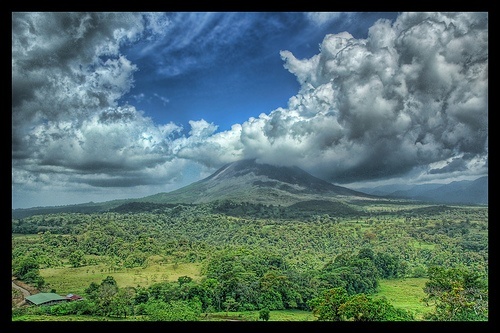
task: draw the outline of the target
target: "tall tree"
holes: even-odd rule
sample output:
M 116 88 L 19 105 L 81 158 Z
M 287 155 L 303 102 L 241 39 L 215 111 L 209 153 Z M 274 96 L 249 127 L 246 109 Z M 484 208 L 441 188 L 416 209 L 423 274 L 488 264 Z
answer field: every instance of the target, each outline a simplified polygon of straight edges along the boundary
M 482 274 L 463 267 L 457 267 L 448 269 L 437 266 L 432 266 L 428 270 L 429 281 L 425 284 L 424 291 L 428 296 L 424 299 L 426 302 L 435 301 L 435 311 L 426 315 L 426 319 L 444 321 L 483 321 L 488 320 L 488 297 L 487 280 Z

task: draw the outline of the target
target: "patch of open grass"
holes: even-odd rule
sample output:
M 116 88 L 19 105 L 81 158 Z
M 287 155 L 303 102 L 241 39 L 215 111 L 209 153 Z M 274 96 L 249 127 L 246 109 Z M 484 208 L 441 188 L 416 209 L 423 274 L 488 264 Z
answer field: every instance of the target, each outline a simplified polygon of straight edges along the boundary
M 298 310 L 273 310 L 275 311 L 270 311 L 270 316 L 269 321 L 312 321 L 316 320 L 316 317 L 311 313 L 313 312 Z
M 12 238 L 36 238 L 39 236 L 36 234 L 24 234 L 12 233 Z
M 422 300 L 426 295 L 423 290 L 425 283 L 429 280 L 426 278 L 408 278 L 404 279 L 379 280 L 379 292 L 373 296 L 376 297 L 380 297 L 385 296 L 387 299 L 393 306 L 407 310 L 414 314 L 416 320 L 422 320 L 424 314 L 433 310 L 433 306 L 427 306 Z
M 13 316 L 11 321 L 29 321 L 33 322 L 38 321 L 118 321 L 142 321 L 146 319 L 141 316 L 129 316 L 126 318 L 118 318 L 98 316 L 74 315 L 55 316 L 53 315 L 43 315 L 26 314 L 18 316 Z M 202 314 L 200 317 L 200 321 L 259 321 L 259 311 L 245 311 L 243 312 L 223 312 Z M 276 321 L 280 322 L 285 321 L 314 321 L 315 319 L 311 312 L 298 310 L 274 310 L 270 312 L 269 321 Z
M 413 242 L 413 247 L 419 249 L 424 249 L 433 250 L 435 248 L 435 244 L 430 244 L 418 241 L 414 241 L 416 242 Z
M 37 322 L 42 321 L 47 322 L 47 321 L 51 322 L 55 321 L 59 322 L 74 321 L 113 321 L 117 322 L 118 321 L 140 321 L 142 320 L 140 316 L 130 316 L 126 318 L 118 318 L 97 316 L 79 315 L 66 315 L 62 316 L 46 315 L 24 315 L 20 316 L 13 316 L 11 321 L 28 321 L 32 322 L 37 321 Z
M 259 311 L 253 311 L 233 312 L 221 312 L 205 314 L 207 315 L 201 320 L 206 321 L 259 321 Z M 298 310 L 272 310 L 270 312 L 269 321 L 312 321 L 316 320 L 312 313 L 313 312 Z
M 40 269 L 40 274 L 51 289 L 55 289 L 56 293 L 63 294 L 72 293 L 83 294 L 85 289 L 93 282 L 99 284 L 108 276 L 113 276 L 120 288 L 129 286 L 134 287 L 140 286 L 147 287 L 153 284 L 168 281 L 176 281 L 181 276 L 189 276 L 195 281 L 200 279 L 200 263 L 171 263 L 169 264 L 153 264 L 145 268 L 140 267 L 130 268 L 126 268 L 116 271 L 110 271 L 106 264 L 101 264 L 92 266 L 55 268 L 48 268 Z

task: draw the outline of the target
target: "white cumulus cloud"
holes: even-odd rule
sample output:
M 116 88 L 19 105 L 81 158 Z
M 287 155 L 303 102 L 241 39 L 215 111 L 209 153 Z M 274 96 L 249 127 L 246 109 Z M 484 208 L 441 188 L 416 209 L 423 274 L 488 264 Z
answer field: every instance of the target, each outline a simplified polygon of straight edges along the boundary
M 235 129 L 227 132 L 240 137 L 241 145 L 222 145 L 228 155 L 239 157 L 235 149 L 246 157 L 255 157 L 264 162 L 279 164 L 294 164 L 305 168 L 324 178 L 337 182 L 349 182 L 401 176 L 415 170 L 430 174 L 432 163 L 443 162 L 448 165 L 448 176 L 455 170 L 463 172 L 465 166 L 474 164 L 477 168 L 469 169 L 471 173 L 487 171 L 488 107 L 488 44 L 487 13 L 402 13 L 394 23 L 387 20 L 379 20 L 370 28 L 367 39 L 357 39 L 347 32 L 326 35 L 320 46 L 319 53 L 308 59 L 297 59 L 290 51 L 280 51 L 285 68 L 295 75 L 301 86 L 299 93 L 289 99 L 288 108 L 281 108 L 248 120 Z M 452 162 L 459 156 L 463 163 Z

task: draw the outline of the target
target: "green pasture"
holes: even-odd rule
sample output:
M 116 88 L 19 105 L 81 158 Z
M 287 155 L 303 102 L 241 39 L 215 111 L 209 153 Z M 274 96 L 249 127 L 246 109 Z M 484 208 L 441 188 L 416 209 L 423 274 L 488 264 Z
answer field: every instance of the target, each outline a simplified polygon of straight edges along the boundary
M 182 276 L 189 276 L 195 281 L 200 279 L 200 263 L 170 263 L 168 264 L 153 264 L 146 267 L 124 268 L 114 271 L 109 269 L 107 265 L 101 264 L 90 266 L 77 267 L 49 268 L 40 269 L 40 274 L 51 289 L 55 289 L 57 293 L 62 294 L 72 293 L 83 294 L 85 289 L 93 282 L 99 284 L 108 276 L 113 276 L 119 287 L 147 287 L 153 284 L 168 281 L 175 281 Z
M 423 249 L 434 250 L 435 246 L 435 244 L 431 244 L 418 241 L 414 241 L 413 243 L 413 247 L 419 249 Z
M 253 311 L 233 312 L 222 312 L 203 314 L 200 320 L 205 321 L 259 321 L 259 311 Z M 317 320 L 311 312 L 299 310 L 274 310 L 270 312 L 269 321 L 277 321 L 281 322 L 286 321 L 312 321 Z
M 58 322 L 81 321 L 96 321 L 100 322 L 105 321 L 115 322 L 124 321 L 138 321 L 142 320 L 140 316 L 132 316 L 125 318 L 102 317 L 98 316 L 76 315 L 56 316 L 44 315 L 40 315 L 28 314 L 30 315 L 14 316 L 12 317 L 12 321 L 31 322 L 40 322 L 38 321 L 51 322 L 55 321 Z
M 18 238 L 31 239 L 35 240 L 39 238 L 39 235 L 37 234 L 22 234 L 14 233 L 10 236 L 13 238 Z
M 11 321 L 93 321 L 141 321 L 145 319 L 140 316 L 130 316 L 126 318 L 103 317 L 97 316 L 74 315 L 60 316 L 53 316 L 29 314 L 18 316 L 13 316 Z M 202 314 L 200 317 L 200 321 L 259 321 L 259 311 L 246 311 L 244 312 L 222 312 Z M 314 321 L 315 319 L 311 312 L 296 310 L 275 310 L 270 312 L 269 322 L 276 321 L 280 322 L 287 321 Z
M 373 297 L 386 297 L 389 302 L 395 307 L 407 310 L 414 314 L 416 320 L 421 320 L 423 315 L 424 314 L 433 310 L 433 306 L 427 306 L 422 300 L 426 295 L 423 290 L 425 283 L 429 280 L 426 278 L 408 278 L 404 279 L 379 280 L 379 292 Z
M 97 272 L 100 266 L 94 266 L 75 268 L 55 268 L 41 270 L 42 275 L 59 294 L 70 293 L 81 293 L 92 282 L 100 283 L 108 275 L 112 275 L 120 287 L 141 285 L 145 286 L 155 283 L 152 278 L 159 273 L 157 269 L 166 274 L 166 279 L 161 281 L 174 281 L 180 276 L 188 275 L 195 279 L 199 278 L 199 264 L 179 264 L 175 269 L 172 264 L 162 266 L 156 265 L 142 269 L 130 269 L 115 273 Z M 414 314 L 416 320 L 422 320 L 424 314 L 433 310 L 433 306 L 427 306 L 422 300 L 425 296 L 423 290 L 427 278 L 407 278 L 403 279 L 380 280 L 379 285 L 379 292 L 372 297 L 385 297 L 393 306 L 407 310 Z M 259 321 L 259 311 L 245 311 L 243 312 L 221 312 L 204 314 L 200 317 L 200 321 Z M 67 321 L 73 321 L 142 320 L 138 318 L 117 319 L 89 316 L 58 316 L 24 315 L 12 319 L 16 321 L 48 321 L 52 320 Z M 312 321 L 316 319 L 311 312 L 296 310 L 281 310 L 279 311 L 271 311 L 269 321 Z M 86 273 L 87 269 L 94 269 L 95 273 Z M 138 284 L 137 275 L 142 279 Z

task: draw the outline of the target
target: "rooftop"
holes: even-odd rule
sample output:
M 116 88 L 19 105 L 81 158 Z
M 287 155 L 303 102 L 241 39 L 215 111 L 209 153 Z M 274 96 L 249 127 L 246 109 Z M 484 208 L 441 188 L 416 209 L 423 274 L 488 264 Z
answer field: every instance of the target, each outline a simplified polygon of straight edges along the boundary
M 67 300 L 66 297 L 53 293 L 39 293 L 26 297 L 26 301 L 27 300 L 37 305 L 43 304 L 49 302 L 56 301 L 60 301 Z

